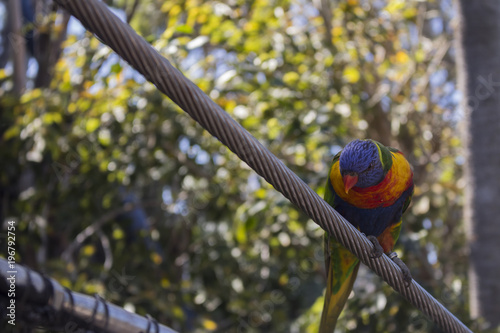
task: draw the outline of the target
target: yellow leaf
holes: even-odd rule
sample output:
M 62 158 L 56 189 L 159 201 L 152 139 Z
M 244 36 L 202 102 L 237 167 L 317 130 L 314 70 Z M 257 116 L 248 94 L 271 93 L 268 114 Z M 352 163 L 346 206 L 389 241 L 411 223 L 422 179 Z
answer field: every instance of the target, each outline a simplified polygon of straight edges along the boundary
M 350 57 L 350 58 L 355 60 L 358 59 L 358 52 L 356 48 L 350 48 L 348 49 L 348 53 Z
M 334 37 L 338 37 L 342 35 L 344 30 L 342 26 L 336 26 L 332 28 L 332 36 Z
M 87 245 L 83 247 L 82 252 L 84 255 L 89 256 L 93 255 L 95 253 L 95 249 L 93 245 Z
M 264 199 L 266 194 L 266 190 L 262 188 L 258 189 L 255 193 L 255 196 L 260 199 Z
M 424 61 L 426 57 L 425 51 L 424 51 L 421 49 L 420 49 L 416 51 L 414 56 L 417 63 L 418 61 L 419 63 Z
M 226 111 L 230 111 L 234 110 L 234 109 L 237 105 L 236 101 L 234 100 L 228 100 L 225 106 Z
M 161 12 L 165 13 L 169 11 L 175 4 L 174 3 L 170 1 L 165 1 L 167 2 L 164 2 L 160 9 Z
M 290 210 L 288 214 L 289 214 L 290 221 L 291 220 L 297 220 L 299 218 L 299 214 L 297 210 Z
M 244 223 L 240 222 L 237 224 L 235 237 L 239 244 L 245 244 L 247 241 L 247 234 L 246 229 Z
M 248 116 L 245 120 L 244 118 L 242 125 L 247 128 L 255 126 L 259 124 L 260 124 L 260 119 L 254 116 Z
M 169 288 L 171 285 L 170 281 L 166 278 L 164 278 L 161 280 L 161 284 L 162 288 Z
M 203 327 L 208 330 L 211 331 L 217 329 L 217 324 L 213 321 L 208 319 L 204 319 L 202 322 Z
M 180 307 L 178 306 L 174 306 L 172 310 L 174 317 L 179 318 L 184 318 L 184 310 Z
M 104 146 L 109 146 L 110 142 L 111 144 L 111 139 L 110 134 L 108 130 L 100 130 L 98 136 L 98 142 Z
M 385 9 L 388 13 L 392 15 L 401 10 L 406 6 L 406 2 L 403 0 L 393 0 L 387 5 Z
M 92 49 L 93 50 L 98 48 L 99 46 L 100 48 L 100 40 L 96 38 L 91 38 L 90 43 L 90 49 Z
M 321 312 L 323 308 L 324 298 L 320 297 L 319 296 L 315 302 L 312 307 L 312 311 L 315 313 L 319 313 Z
M 286 274 L 282 274 L 279 279 L 278 281 L 280 285 L 284 285 L 288 284 L 289 280 L 288 276 Z
M 363 18 L 366 16 L 366 12 L 360 7 L 358 6 L 353 9 L 354 14 L 358 17 Z
M 343 73 L 343 77 L 346 81 L 350 83 L 354 83 L 358 82 L 360 78 L 360 74 L 358 70 L 354 67 L 353 67 L 350 66 L 345 68 Z
M 75 62 L 75 66 L 78 68 L 80 68 L 84 66 L 87 60 L 87 57 L 85 56 L 80 56 L 76 58 Z M 64 76 L 66 76 L 68 78 L 67 81 L 70 81 L 69 78 L 69 72 L 67 72 L 68 74 Z
M 292 85 L 296 83 L 299 79 L 300 78 L 298 73 L 294 72 L 288 72 L 283 76 L 283 80 L 285 84 Z
M 409 60 L 410 59 L 408 55 L 405 51 L 398 51 L 395 57 L 397 63 L 404 64 L 406 64 Z
M 123 230 L 116 228 L 118 229 L 114 229 L 112 235 L 113 239 L 120 240 L 118 239 L 122 239 L 124 238 L 124 234 Z
M 103 292 L 103 286 L 99 284 L 93 283 L 89 283 L 87 282 L 83 287 L 84 292 L 88 294 L 94 294 L 98 293 L 99 294 Z
M 99 119 L 95 118 L 91 118 L 87 120 L 86 125 L 85 127 L 87 132 L 89 133 L 93 132 L 99 127 L 100 123 Z
M 153 262 L 157 265 L 160 265 L 162 262 L 162 257 L 157 253 L 155 252 L 151 254 L 151 258 Z
M 411 19 L 417 16 L 418 12 L 416 8 L 412 7 L 413 8 L 408 8 L 404 10 L 403 15 L 405 19 Z
M 170 10 L 169 15 L 171 16 L 175 16 L 179 14 L 182 10 L 182 8 L 178 5 L 174 5 Z
M 62 122 L 62 118 L 61 114 L 53 112 L 48 112 L 50 113 L 45 113 L 42 117 L 42 119 L 43 123 L 48 124 L 56 123 L 60 123 Z
M 38 98 L 41 97 L 41 90 L 39 89 L 35 89 L 30 92 L 28 92 L 22 95 L 21 98 L 21 103 L 26 104 L 24 103 L 29 103 Z
M 68 278 L 62 277 L 58 279 L 58 281 L 61 285 L 65 287 L 70 288 L 72 287 L 72 283 L 71 282 Z
M 77 110 L 76 105 L 76 104 L 72 102 L 72 103 L 69 104 L 67 110 L 69 113 L 73 113 Z
M 244 25 L 243 30 L 246 32 L 253 32 L 258 30 L 259 28 L 259 23 L 258 23 L 254 21 L 249 21 Z
M 292 231 L 294 233 L 298 233 L 302 231 L 304 229 L 302 224 L 298 222 L 295 220 L 289 220 L 288 222 L 288 226 L 291 232 Z
M 263 48 L 261 38 L 255 37 L 248 37 L 244 43 L 244 48 L 246 52 L 258 52 Z
M 389 311 L 389 315 L 391 316 L 395 316 L 399 311 L 399 307 L 395 306 L 392 306 Z
M 269 130 L 268 135 L 270 139 L 276 139 L 281 132 L 282 129 L 280 127 L 277 118 L 272 118 L 268 120 L 267 125 L 267 126 Z
M 459 138 L 455 137 L 450 140 L 450 145 L 453 147 L 459 147 L 461 144 L 461 140 Z

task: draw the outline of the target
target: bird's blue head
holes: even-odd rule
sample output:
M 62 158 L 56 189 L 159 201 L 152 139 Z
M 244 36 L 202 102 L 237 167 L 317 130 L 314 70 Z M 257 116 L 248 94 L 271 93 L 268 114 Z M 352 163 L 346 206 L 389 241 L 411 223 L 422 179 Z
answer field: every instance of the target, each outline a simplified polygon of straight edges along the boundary
M 354 186 L 364 188 L 376 185 L 384 179 L 384 169 L 381 160 L 379 149 L 374 141 L 370 140 L 354 140 L 345 146 L 340 155 L 339 162 L 340 171 L 343 178 L 346 193 Z

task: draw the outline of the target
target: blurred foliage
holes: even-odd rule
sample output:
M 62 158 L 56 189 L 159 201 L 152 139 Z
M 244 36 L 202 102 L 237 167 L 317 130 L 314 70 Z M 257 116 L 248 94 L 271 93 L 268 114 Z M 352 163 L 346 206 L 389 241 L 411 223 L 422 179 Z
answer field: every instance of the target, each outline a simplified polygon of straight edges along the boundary
M 66 42 L 49 88 L 27 90 L 21 98 L 13 97 L 10 69 L 1 70 L 0 186 L 1 218 L 17 218 L 17 260 L 52 276 L 69 288 L 86 293 L 98 293 L 109 300 L 143 315 L 147 313 L 175 329 L 188 332 L 283 332 L 316 331 L 319 320 L 324 284 L 322 237 L 323 231 L 111 51 L 89 33 L 75 27 Z M 481 323 L 470 321 L 468 311 L 465 240 L 462 222 L 463 157 L 457 133 L 460 116 L 455 80 L 454 49 L 451 40 L 456 21 L 450 0 L 421 1 L 379 0 L 302 1 L 298 0 L 251 1 L 143 0 L 132 13 L 132 1 L 112 0 L 106 2 L 121 16 L 129 15 L 133 27 L 321 195 L 331 157 L 353 138 L 372 138 L 401 149 L 415 168 L 416 191 L 397 248 L 417 281 L 476 332 Z M 339 332 L 440 332 L 436 327 L 371 271 L 362 268 L 352 296 L 338 324 Z M 135 229 L 126 196 L 138 198 L 132 208 L 147 213 L 147 227 Z M 79 244 L 77 235 L 92 224 L 97 228 Z

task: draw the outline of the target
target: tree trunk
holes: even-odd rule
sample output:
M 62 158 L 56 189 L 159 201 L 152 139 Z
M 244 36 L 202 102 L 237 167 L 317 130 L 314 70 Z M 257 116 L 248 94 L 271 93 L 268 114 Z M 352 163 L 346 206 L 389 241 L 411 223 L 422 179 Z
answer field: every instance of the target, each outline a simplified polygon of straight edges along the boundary
M 49 86 L 53 76 L 54 67 L 60 57 L 62 50 L 62 44 L 66 39 L 67 26 L 70 18 L 70 14 L 64 11 L 63 10 L 61 19 L 57 26 L 52 24 L 41 29 L 38 26 L 35 36 L 35 48 L 34 46 L 35 57 L 39 66 L 38 72 L 34 82 L 36 88 L 44 88 Z M 42 12 L 46 12 L 53 14 L 57 12 L 57 7 L 53 3 L 49 3 L 51 8 L 46 9 L 42 6 L 47 6 L 46 2 L 39 0 L 37 13 L 40 13 L 40 8 L 43 8 Z
M 14 71 L 14 93 L 17 95 L 21 95 L 25 89 L 26 83 L 26 71 L 27 67 L 26 48 L 26 42 L 22 30 L 22 10 L 20 0 L 9 0 L 8 5 L 8 13 L 11 33 L 7 35 L 11 46 Z
M 465 97 L 464 104 L 466 123 L 465 143 L 467 164 L 465 170 L 466 183 L 465 204 L 465 218 L 470 254 L 469 274 L 470 308 L 472 317 L 483 317 L 493 326 L 500 325 L 500 174 L 500 2 L 496 0 L 460 0 L 459 4 L 462 21 L 461 31 L 457 39 L 461 45 L 456 45 L 459 51 L 458 62 L 459 83 Z

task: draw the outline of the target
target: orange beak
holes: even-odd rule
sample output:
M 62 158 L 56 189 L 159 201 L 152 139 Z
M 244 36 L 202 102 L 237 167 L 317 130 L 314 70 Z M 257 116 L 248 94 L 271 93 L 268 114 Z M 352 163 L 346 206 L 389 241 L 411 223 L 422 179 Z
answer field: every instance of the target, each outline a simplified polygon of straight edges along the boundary
M 346 175 L 343 177 L 343 180 L 345 188 L 345 193 L 347 194 L 351 188 L 355 186 L 358 181 L 358 175 L 355 173 L 351 173 Z

